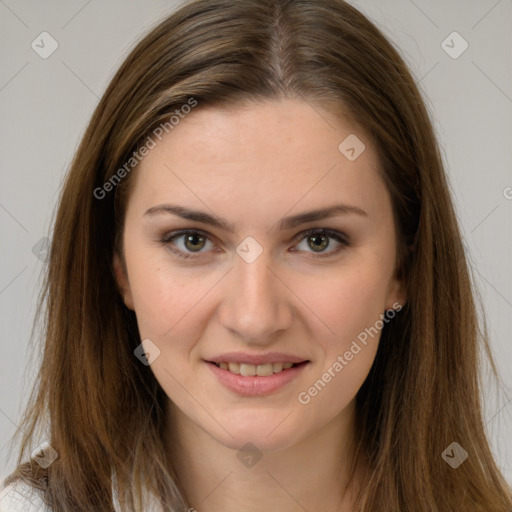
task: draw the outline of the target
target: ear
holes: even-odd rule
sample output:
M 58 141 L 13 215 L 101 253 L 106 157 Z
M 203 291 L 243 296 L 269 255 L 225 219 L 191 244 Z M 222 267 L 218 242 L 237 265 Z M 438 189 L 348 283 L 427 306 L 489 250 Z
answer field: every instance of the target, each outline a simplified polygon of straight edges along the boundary
M 397 309 L 401 309 L 405 304 L 407 300 L 407 294 L 405 284 L 403 279 L 397 274 L 393 279 L 390 285 L 385 308 L 386 310 Z
M 396 309 L 399 304 L 402 308 L 406 304 L 407 300 L 406 280 L 404 267 L 395 269 L 395 274 L 390 284 L 389 290 L 386 303 L 386 310 L 392 309 Z M 406 258 L 409 258 L 415 248 L 415 244 L 407 245 L 407 253 Z M 405 265 L 404 261 L 403 265 Z
M 129 309 L 134 310 L 133 299 L 125 266 L 120 257 L 118 253 L 116 252 L 113 259 L 113 266 L 117 285 L 120 292 L 123 297 L 123 300 L 125 304 Z

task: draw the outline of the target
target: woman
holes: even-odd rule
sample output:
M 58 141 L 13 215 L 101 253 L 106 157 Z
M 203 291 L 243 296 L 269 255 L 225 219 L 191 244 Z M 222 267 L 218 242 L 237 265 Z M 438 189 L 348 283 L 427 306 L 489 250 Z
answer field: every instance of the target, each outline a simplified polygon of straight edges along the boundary
M 341 0 L 257 1 L 198 0 L 181 8 L 151 31 L 128 56 L 99 103 L 72 164 L 59 204 L 46 283 L 45 352 L 33 399 L 26 412 L 18 467 L 6 482 L 9 499 L 54 511 L 105 510 L 216 510 L 449 511 L 510 511 L 512 495 L 493 459 L 483 428 L 478 381 L 479 347 L 490 348 L 480 335 L 466 260 L 435 137 L 424 103 L 404 62 L 378 29 L 355 9 Z

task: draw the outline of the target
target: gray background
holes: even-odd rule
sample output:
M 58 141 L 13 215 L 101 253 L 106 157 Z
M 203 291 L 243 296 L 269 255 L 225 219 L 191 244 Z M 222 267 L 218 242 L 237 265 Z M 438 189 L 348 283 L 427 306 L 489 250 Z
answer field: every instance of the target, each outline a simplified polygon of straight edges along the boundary
M 44 251 L 43 237 L 50 236 L 51 221 L 63 177 L 95 105 L 132 44 L 178 3 L 160 0 L 74 0 L 70 1 L 0 0 L 1 55 L 0 84 L 1 139 L 0 234 L 3 249 L 0 270 L 0 305 L 2 329 L 0 367 L 0 479 L 13 470 L 13 459 L 8 459 L 7 440 L 13 434 L 36 369 L 37 359 L 28 346 Z M 397 45 L 419 81 L 436 126 L 476 282 L 487 315 L 493 349 L 503 380 L 499 387 L 485 387 L 486 427 L 496 456 L 508 480 L 512 482 L 512 344 L 509 337 L 512 327 L 512 161 L 512 0 L 358 0 L 351 2 L 380 26 L 388 37 Z M 44 60 L 30 45 L 45 30 L 59 43 L 56 51 Z M 470 45 L 457 59 L 449 56 L 462 48 L 460 39 L 448 37 L 456 30 Z

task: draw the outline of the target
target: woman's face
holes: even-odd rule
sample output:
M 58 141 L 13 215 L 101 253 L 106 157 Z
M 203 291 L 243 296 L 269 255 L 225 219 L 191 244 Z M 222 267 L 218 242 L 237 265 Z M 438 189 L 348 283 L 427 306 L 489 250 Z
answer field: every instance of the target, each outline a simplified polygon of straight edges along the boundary
M 275 100 L 233 110 L 198 106 L 153 148 L 135 171 L 124 227 L 125 274 L 116 255 L 114 262 L 126 305 L 136 313 L 141 338 L 154 375 L 169 398 L 172 414 L 181 424 L 199 428 L 224 445 L 237 449 L 250 442 L 261 450 L 283 449 L 352 416 L 355 396 L 365 379 L 375 357 L 383 321 L 382 314 L 405 301 L 396 273 L 396 236 L 389 194 L 376 169 L 379 165 L 371 141 L 353 125 L 301 100 Z M 324 232 L 308 233 L 313 228 Z

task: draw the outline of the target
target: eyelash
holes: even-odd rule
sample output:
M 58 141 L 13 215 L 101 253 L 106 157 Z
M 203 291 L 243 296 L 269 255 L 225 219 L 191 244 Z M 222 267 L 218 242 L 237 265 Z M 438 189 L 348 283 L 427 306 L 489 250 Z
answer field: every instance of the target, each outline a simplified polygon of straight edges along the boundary
M 335 240 L 341 244 L 339 247 L 326 253 L 311 253 L 313 258 L 326 258 L 334 255 L 341 251 L 344 247 L 348 247 L 350 244 L 347 237 L 343 233 L 325 228 L 313 228 L 298 234 L 294 239 L 298 243 L 304 239 L 316 235 L 324 235 Z M 211 241 L 209 234 L 199 229 L 195 229 L 193 230 L 184 230 L 177 232 L 173 232 L 168 234 L 160 240 L 161 245 L 168 246 L 171 251 L 179 257 L 185 259 L 196 259 L 200 256 L 191 255 L 194 253 L 186 253 L 178 249 L 172 247 L 171 242 L 179 237 L 192 234 L 196 234 L 206 238 Z M 201 254 L 199 251 L 197 255 Z

